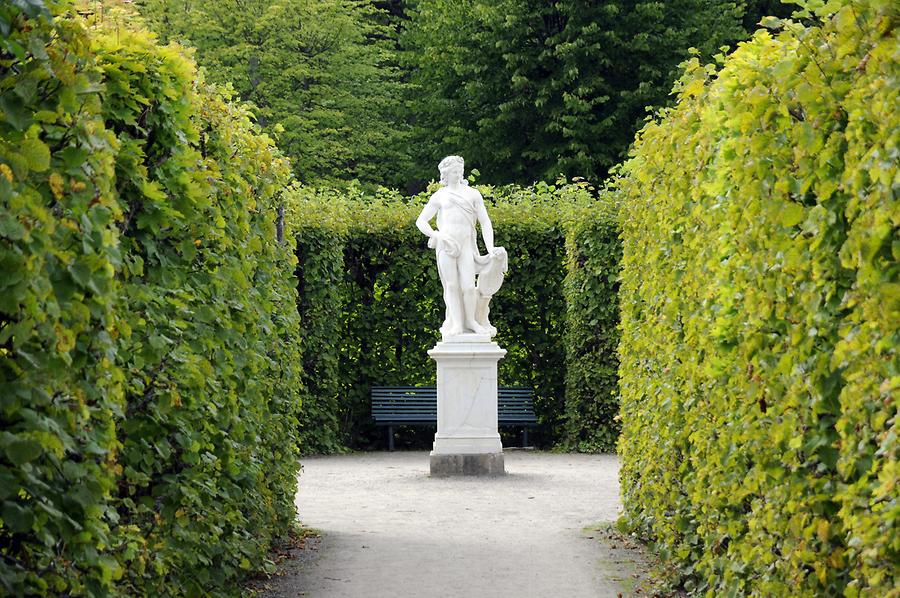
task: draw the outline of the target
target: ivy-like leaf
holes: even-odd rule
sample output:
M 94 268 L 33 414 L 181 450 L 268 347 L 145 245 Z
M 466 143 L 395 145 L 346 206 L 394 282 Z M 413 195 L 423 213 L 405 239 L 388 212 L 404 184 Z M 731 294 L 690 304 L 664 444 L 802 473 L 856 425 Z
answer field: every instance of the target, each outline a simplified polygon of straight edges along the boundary
M 3 439 L 2 444 L 4 453 L 11 463 L 17 466 L 21 466 L 35 459 L 41 454 L 42 450 L 40 442 L 32 438 L 17 436 Z

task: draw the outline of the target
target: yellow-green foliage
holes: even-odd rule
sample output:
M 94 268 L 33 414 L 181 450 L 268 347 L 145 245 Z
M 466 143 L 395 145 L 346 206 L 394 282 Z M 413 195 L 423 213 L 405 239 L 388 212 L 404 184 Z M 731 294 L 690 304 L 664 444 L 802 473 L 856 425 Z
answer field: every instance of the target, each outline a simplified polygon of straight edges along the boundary
M 293 252 L 276 243 L 277 192 L 287 183 L 289 168 L 272 143 L 251 124 L 249 111 L 207 84 L 178 47 L 161 47 L 145 33 L 85 29 L 79 18 L 4 5 L 0 13 L 12 30 L 0 52 L 0 191 L 0 482 L 0 595 L 231 595 L 244 572 L 262 566 L 272 537 L 286 530 L 294 519 L 299 381 L 298 325 Z
M 114 515 L 107 498 L 115 486 L 116 420 L 123 412 L 123 373 L 116 361 L 115 273 L 122 265 L 115 223 L 122 216 L 114 186 L 115 135 L 106 128 L 101 114 L 101 76 L 92 66 L 87 34 L 79 24 L 65 19 L 52 26 L 49 13 L 34 6 L 28 12 L 6 5 L 0 7 L 0 23 L 10 29 L 0 42 L 0 321 L 0 595 L 95 593 L 108 586 L 118 567 L 115 560 L 97 548 L 112 543 L 109 527 Z
M 321 226 L 342 234 L 403 228 L 417 231 L 414 223 L 428 198 L 439 187 L 433 182 L 427 191 L 412 197 L 404 196 L 397 191 L 381 187 L 374 194 L 355 186 L 340 190 L 294 186 L 287 193 L 288 219 L 296 230 Z M 583 181 L 571 182 L 559 181 L 554 185 L 539 183 L 532 187 L 476 185 L 486 200 L 492 223 L 498 226 L 510 225 L 559 226 L 567 229 L 588 218 L 614 219 L 614 213 L 611 201 L 597 201 L 594 188 Z
M 684 575 L 689 588 L 711 596 L 750 594 L 762 596 L 898 596 L 900 553 L 897 412 L 900 330 L 900 206 L 898 202 L 900 147 L 900 42 L 897 4 L 886 0 L 833 2 L 804 17 L 815 26 L 773 21 L 727 58 L 719 69 L 691 63 L 678 88 L 678 105 L 644 128 L 621 179 L 623 242 L 621 377 L 623 430 L 620 442 L 626 523 L 655 539 Z
M 435 369 L 425 352 L 435 344 L 444 307 L 432 252 L 414 223 L 431 191 L 408 199 L 386 189 L 371 195 L 354 190 L 338 191 L 297 187 L 286 194 L 288 218 L 297 233 L 301 314 L 303 323 L 305 384 L 309 393 L 303 413 L 304 448 L 328 452 L 346 443 L 365 446 L 376 440 L 370 416 L 369 389 L 372 385 L 434 384 Z M 500 330 L 499 341 L 509 352 L 500 365 L 500 384 L 534 387 L 536 410 L 541 422 L 537 441 L 547 444 L 561 441 L 578 450 L 612 450 L 617 432 L 613 417 L 617 409 L 616 379 L 617 303 L 615 298 L 620 246 L 609 200 L 582 183 L 550 185 L 540 184 L 530 188 L 478 186 L 487 201 L 498 245 L 509 248 L 511 268 L 503 288 L 491 302 L 492 319 Z M 581 384 L 567 384 L 567 373 L 578 373 Z M 580 328 L 578 334 L 566 334 L 569 321 Z

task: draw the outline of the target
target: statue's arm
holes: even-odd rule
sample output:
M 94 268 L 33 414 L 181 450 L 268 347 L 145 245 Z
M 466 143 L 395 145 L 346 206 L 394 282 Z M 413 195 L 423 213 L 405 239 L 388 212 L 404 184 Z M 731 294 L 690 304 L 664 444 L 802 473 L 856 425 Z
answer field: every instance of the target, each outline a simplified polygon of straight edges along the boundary
M 424 234 L 429 237 L 436 237 L 438 233 L 431 227 L 430 222 L 437 214 L 438 208 L 433 198 L 428 201 L 416 221 L 417 228 Z
M 476 190 L 477 195 L 476 202 L 475 200 L 478 219 L 481 228 L 485 246 L 489 254 L 494 252 L 494 233 L 491 221 L 489 217 L 481 194 Z

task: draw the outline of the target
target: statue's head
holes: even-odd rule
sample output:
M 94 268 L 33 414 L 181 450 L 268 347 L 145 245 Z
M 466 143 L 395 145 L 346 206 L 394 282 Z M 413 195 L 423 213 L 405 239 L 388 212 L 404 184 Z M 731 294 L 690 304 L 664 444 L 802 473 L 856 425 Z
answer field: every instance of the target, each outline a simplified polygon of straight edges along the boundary
M 442 185 L 447 185 L 452 183 L 465 184 L 466 182 L 463 177 L 464 171 L 464 162 L 463 157 L 452 155 L 446 157 L 439 163 L 438 167 L 440 174 L 440 181 Z

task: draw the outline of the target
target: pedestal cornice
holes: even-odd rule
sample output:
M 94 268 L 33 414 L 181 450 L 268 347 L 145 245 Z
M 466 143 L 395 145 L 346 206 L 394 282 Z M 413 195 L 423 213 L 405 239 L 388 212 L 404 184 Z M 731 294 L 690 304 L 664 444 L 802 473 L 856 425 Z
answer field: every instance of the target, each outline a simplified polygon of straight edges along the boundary
M 477 342 L 441 341 L 436 344 L 435 347 L 428 351 L 428 355 L 433 359 L 441 358 L 444 359 L 461 359 L 492 358 L 497 360 L 501 359 L 506 355 L 507 351 L 494 342 Z

